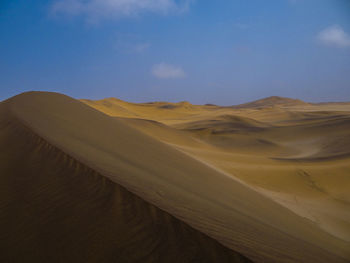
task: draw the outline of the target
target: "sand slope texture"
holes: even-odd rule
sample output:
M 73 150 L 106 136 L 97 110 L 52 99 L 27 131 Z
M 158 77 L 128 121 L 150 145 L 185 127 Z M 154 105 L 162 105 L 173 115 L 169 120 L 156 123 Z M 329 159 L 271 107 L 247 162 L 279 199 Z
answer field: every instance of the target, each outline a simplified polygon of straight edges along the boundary
M 264 106 L 263 101 L 238 107 L 220 107 L 213 105 L 193 105 L 187 102 L 171 103 L 164 102 L 136 104 L 113 99 L 94 101 L 85 100 L 79 101 L 57 93 L 32 92 L 22 94 L 0 103 L 0 208 L 0 262 L 322 262 L 350 262 L 349 176 L 350 172 L 350 113 L 348 104 L 314 104 L 274 97 Z

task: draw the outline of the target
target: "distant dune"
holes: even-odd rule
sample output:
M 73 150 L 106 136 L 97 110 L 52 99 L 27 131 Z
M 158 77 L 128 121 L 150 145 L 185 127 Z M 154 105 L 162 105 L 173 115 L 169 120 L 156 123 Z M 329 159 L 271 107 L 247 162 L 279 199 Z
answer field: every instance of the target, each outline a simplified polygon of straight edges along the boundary
M 272 97 L 265 98 L 251 102 L 234 106 L 236 108 L 260 108 L 276 106 L 282 107 L 291 106 L 303 106 L 308 105 L 310 104 L 300 100 L 276 96 L 270 96 Z
M 22 94 L 0 103 L 0 208 L 0 262 L 311 262 L 350 262 L 350 109 L 348 104 L 311 104 L 296 100 L 274 97 L 237 107 L 221 107 L 213 105 L 193 105 L 187 102 L 173 103 L 160 102 L 136 104 L 112 98 L 97 101 L 87 100 L 79 101 L 57 93 L 32 92 Z

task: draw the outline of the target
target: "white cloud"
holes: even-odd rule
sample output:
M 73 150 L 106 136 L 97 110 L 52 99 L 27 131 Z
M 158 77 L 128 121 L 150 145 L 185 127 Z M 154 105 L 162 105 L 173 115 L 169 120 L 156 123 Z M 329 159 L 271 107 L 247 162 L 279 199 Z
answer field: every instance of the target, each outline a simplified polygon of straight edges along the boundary
M 180 78 L 184 78 L 185 77 L 185 73 L 183 69 L 180 67 L 163 63 L 159 63 L 161 64 L 154 65 L 152 69 L 152 74 L 156 77 L 162 79 Z
M 350 35 L 345 32 L 340 26 L 336 25 L 334 25 L 326 28 L 319 33 L 317 37 L 320 42 L 327 45 L 341 47 L 350 47 Z
M 53 3 L 51 11 L 55 14 L 81 15 L 86 16 L 89 20 L 94 21 L 104 18 L 116 18 L 139 15 L 139 14 L 148 12 L 160 14 L 179 13 L 186 11 L 194 0 L 57 0 Z

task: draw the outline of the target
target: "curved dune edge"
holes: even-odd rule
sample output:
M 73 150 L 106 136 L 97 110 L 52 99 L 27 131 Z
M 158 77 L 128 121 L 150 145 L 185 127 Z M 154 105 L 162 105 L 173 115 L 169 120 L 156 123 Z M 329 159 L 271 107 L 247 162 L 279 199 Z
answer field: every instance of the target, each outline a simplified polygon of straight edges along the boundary
M 350 108 L 339 104 L 340 108 L 331 109 L 327 106 L 309 105 L 296 105 L 291 108 L 283 104 L 270 108 L 259 109 L 249 108 L 241 109 L 216 106 L 209 108 L 205 105 L 193 105 L 187 109 L 179 107 L 164 110 L 158 103 L 138 104 L 111 99 L 97 101 L 81 101 L 88 105 L 111 116 L 123 116 L 123 112 L 114 106 L 121 105 L 139 116 L 138 118 L 130 117 L 116 117 L 142 132 L 175 148 L 227 175 L 234 179 L 238 178 L 242 182 L 301 216 L 309 219 L 330 234 L 345 241 L 350 242 L 350 197 L 349 193 L 350 185 L 349 175 L 350 163 L 349 159 L 350 139 Z
M 346 262 L 348 244 L 334 238 L 319 230 L 312 224 L 271 201 L 195 161 L 172 149 L 128 127 L 65 96 L 45 93 L 31 93 L 18 96 L 11 101 L 11 111 L 22 121 L 51 144 L 56 145 L 65 152 L 82 162 L 87 163 L 100 173 L 107 175 L 113 181 L 119 183 L 142 198 L 160 207 L 231 248 L 241 252 L 258 261 L 279 262 Z M 101 132 L 98 128 L 90 132 L 94 124 L 106 125 L 103 129 L 103 137 L 95 135 Z M 127 142 L 118 141 L 115 146 L 110 139 L 127 138 Z M 163 175 L 165 171 L 173 174 Z M 66 110 L 59 109 L 64 105 Z M 107 159 L 112 158 L 111 162 Z
M 291 162 L 318 162 L 334 160 L 345 159 L 350 157 L 350 153 L 343 153 L 341 154 L 337 154 L 325 156 L 318 156 L 298 157 L 284 157 L 286 158 L 280 157 L 271 157 L 271 159 L 280 161 Z
M 83 164 L 49 143 L 13 118 L 5 119 L 1 118 L 0 123 L 1 133 L 0 142 L 1 148 L 7 150 L 8 157 L 0 162 L 2 191 L 0 195 L 1 215 L 0 219 L 1 233 L 0 245 L 1 249 L 0 262 L 209 262 L 251 262 L 249 259 L 225 247 L 215 240 L 205 235 L 153 205 L 146 202 L 122 187 Z
M 265 160 L 256 158 L 253 152 L 245 156 L 239 162 L 239 156 L 222 151 L 207 144 L 202 139 L 197 140 L 192 133 L 185 133 L 165 125 L 161 126 L 146 120 L 132 119 L 122 118 L 121 120 L 147 134 L 176 148 L 195 159 L 200 161 L 220 172 L 261 193 L 282 205 L 302 217 L 308 218 L 325 231 L 332 235 L 345 241 L 350 242 L 348 204 L 346 194 L 349 183 L 349 179 L 344 171 L 338 171 L 334 169 L 328 169 L 332 174 L 332 179 L 330 183 L 321 183 L 312 176 L 316 175 L 320 176 L 320 173 L 310 171 L 298 163 L 292 163 L 300 169 L 292 171 L 290 175 L 287 171 L 280 168 L 287 163 L 276 162 L 269 165 Z M 240 166 L 251 173 L 240 177 L 240 171 L 235 169 Z M 332 182 L 342 187 L 325 188 L 324 185 L 330 186 Z M 262 171 L 266 174 L 265 180 L 257 177 Z M 314 164 L 315 168 L 322 169 L 319 165 L 325 165 L 330 164 L 326 162 L 319 164 Z M 239 148 L 231 146 L 230 149 L 242 154 Z M 284 178 L 282 182 L 277 180 L 272 177 L 277 174 L 280 178 Z M 254 136 L 251 135 L 250 142 L 254 142 Z M 291 191 L 282 188 L 287 185 Z M 349 167 L 344 160 L 344 167 Z M 267 153 L 263 158 L 269 158 Z M 281 169 L 277 172 L 272 169 Z M 295 183 L 297 179 L 301 179 L 299 182 Z M 327 174 L 327 169 L 322 171 Z M 338 162 L 337 167 L 341 167 Z M 250 181 L 245 181 L 249 177 Z

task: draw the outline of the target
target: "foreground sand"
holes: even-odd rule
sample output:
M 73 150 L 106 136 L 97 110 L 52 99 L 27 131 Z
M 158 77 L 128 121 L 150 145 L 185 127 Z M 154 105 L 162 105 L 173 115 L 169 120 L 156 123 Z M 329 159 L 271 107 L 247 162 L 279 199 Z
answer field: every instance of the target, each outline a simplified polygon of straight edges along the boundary
M 242 254 L 256 262 L 346 262 L 350 261 L 349 226 L 349 176 L 348 131 L 349 123 L 347 105 L 313 105 L 292 103 L 261 109 L 253 105 L 230 108 L 211 106 L 195 106 L 188 103 L 173 104 L 159 103 L 136 105 L 113 99 L 95 102 L 84 100 L 90 106 L 60 94 L 35 92 L 22 94 L 0 104 L 1 184 L 0 244 L 2 248 L 1 261 L 8 262 L 38 261 L 75 262 L 169 262 L 249 262 Z M 331 113 L 314 107 L 333 107 Z

